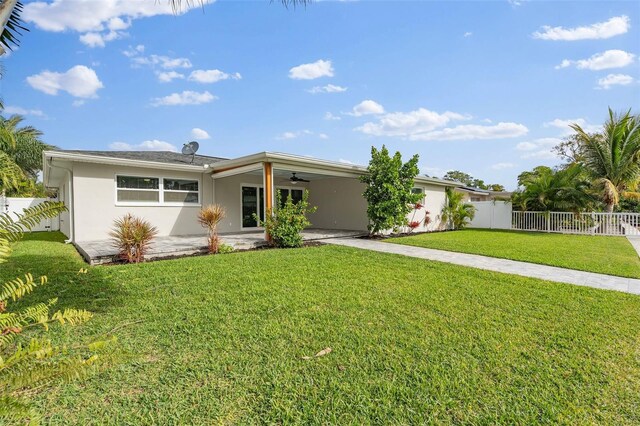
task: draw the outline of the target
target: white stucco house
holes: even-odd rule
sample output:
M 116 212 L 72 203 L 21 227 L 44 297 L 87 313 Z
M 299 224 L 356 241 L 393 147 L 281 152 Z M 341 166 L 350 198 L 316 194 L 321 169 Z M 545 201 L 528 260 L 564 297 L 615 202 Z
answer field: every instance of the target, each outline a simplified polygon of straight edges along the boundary
M 301 197 L 304 189 L 308 189 L 310 205 L 317 206 L 317 212 L 309 216 L 313 228 L 339 230 L 366 231 L 368 222 L 366 212 L 367 204 L 362 194 L 366 186 L 357 179 L 366 172 L 366 167 L 282 153 L 265 152 L 229 159 L 199 155 L 187 156 L 179 153 L 159 151 L 99 151 L 56 150 L 44 152 L 43 178 L 45 186 L 57 189 L 59 200 L 66 204 L 68 211 L 61 216 L 60 228 L 71 242 L 107 239 L 114 220 L 129 212 L 145 218 L 158 228 L 159 236 L 196 235 L 206 233 L 196 220 L 199 207 L 216 202 L 226 208 L 226 217 L 218 227 L 221 234 L 261 231 L 252 214 L 262 215 L 275 204 L 277 190 L 285 197 L 290 194 L 294 200 Z M 433 230 L 439 228 L 439 218 L 445 199 L 445 188 L 459 186 L 452 182 L 420 176 L 415 179 L 414 191 L 424 194 L 423 208 L 408 218 L 422 223 L 426 211 L 430 212 L 431 222 L 426 229 L 422 224 L 420 230 Z

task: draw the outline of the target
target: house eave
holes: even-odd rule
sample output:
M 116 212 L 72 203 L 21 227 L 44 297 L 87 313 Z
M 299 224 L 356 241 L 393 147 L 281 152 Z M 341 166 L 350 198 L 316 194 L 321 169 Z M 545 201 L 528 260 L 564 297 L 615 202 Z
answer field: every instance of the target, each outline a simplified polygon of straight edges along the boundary
M 186 164 L 173 164 L 169 163 L 108 157 L 75 153 L 71 153 L 60 151 L 45 151 L 43 154 L 44 168 L 47 169 L 47 159 L 56 159 L 64 161 L 103 164 L 157 169 L 177 171 L 187 171 L 203 173 L 210 169 L 209 165 L 202 166 Z

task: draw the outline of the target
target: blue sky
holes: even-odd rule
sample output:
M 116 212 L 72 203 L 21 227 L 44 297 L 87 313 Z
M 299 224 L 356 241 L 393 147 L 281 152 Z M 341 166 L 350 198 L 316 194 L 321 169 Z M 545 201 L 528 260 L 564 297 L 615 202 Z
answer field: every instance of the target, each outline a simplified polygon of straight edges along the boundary
M 29 124 L 43 130 L 45 142 L 67 149 L 177 149 L 193 138 L 201 143 L 201 154 L 232 157 L 268 150 L 367 164 L 371 145 L 385 145 L 408 156 L 418 152 L 422 172 L 440 177 L 446 170 L 458 169 L 514 189 L 517 174 L 538 165 L 559 163 L 548 149 L 567 133 L 567 121 L 575 121 L 594 129 L 606 119 L 608 105 L 616 110 L 637 109 L 640 99 L 640 6 L 638 2 L 563 2 L 511 1 L 472 2 L 322 1 L 294 10 L 266 1 L 220 1 L 173 15 L 166 1 L 88 0 L 27 1 L 24 16 L 31 31 L 23 36 L 20 48 L 3 59 L 6 74 L 0 82 L 7 113 L 24 113 Z

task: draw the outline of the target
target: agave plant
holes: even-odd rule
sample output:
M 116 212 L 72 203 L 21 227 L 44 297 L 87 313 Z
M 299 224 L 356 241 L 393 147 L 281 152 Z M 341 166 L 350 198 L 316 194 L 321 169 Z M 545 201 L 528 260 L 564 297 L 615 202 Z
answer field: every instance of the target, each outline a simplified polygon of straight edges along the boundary
M 158 233 L 157 228 L 153 226 L 146 220 L 132 215 L 129 213 L 121 218 L 114 221 L 114 226 L 109 234 L 112 239 L 113 246 L 119 250 L 118 258 L 128 263 L 138 263 L 144 261 L 144 257 L 149 248 L 152 241 Z
M 198 221 L 203 227 L 207 228 L 208 234 L 208 245 L 209 253 L 216 254 L 219 252 L 220 242 L 217 232 L 217 227 L 220 221 L 225 217 L 226 213 L 224 208 L 217 204 L 213 204 L 201 208 L 198 214 Z

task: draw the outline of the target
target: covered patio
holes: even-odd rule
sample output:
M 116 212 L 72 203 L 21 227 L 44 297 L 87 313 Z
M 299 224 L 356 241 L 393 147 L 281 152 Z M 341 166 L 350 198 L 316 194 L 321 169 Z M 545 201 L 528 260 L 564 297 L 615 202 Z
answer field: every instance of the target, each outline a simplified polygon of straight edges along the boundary
M 160 259 L 207 253 L 206 235 L 186 235 L 184 236 L 161 236 L 155 238 L 145 258 L 149 259 Z M 73 243 L 88 264 L 95 265 L 113 263 L 117 255 L 117 251 L 110 240 L 96 240 L 92 241 L 82 241 Z M 223 243 L 229 245 L 238 251 L 255 249 L 267 245 L 263 231 L 253 231 L 251 232 L 227 233 L 220 235 Z M 362 231 L 334 230 L 310 228 L 302 232 L 303 241 L 318 241 L 331 238 L 345 238 L 363 235 L 367 233 Z

